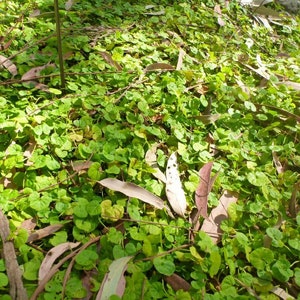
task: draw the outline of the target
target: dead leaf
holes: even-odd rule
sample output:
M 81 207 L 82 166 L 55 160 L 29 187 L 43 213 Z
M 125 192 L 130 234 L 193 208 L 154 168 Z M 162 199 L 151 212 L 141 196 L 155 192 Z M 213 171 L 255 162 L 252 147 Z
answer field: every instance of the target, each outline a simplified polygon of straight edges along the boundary
M 155 144 L 146 152 L 145 156 L 145 160 L 148 165 L 153 169 L 153 176 L 160 180 L 164 183 L 166 183 L 166 178 L 164 173 L 160 170 L 158 165 L 157 162 L 156 149 L 157 151 L 158 144 Z
M 144 202 L 154 206 L 155 207 L 159 209 L 166 209 L 166 210 L 169 215 L 169 216 L 173 217 L 173 213 L 172 215 L 170 208 L 166 205 L 165 205 L 163 200 L 157 196 L 147 190 L 132 183 L 124 182 L 117 179 L 111 178 L 107 178 L 97 182 L 101 184 L 101 185 L 112 190 L 120 192 L 126 195 L 126 196 L 139 199 Z
M 300 182 L 294 184 L 293 190 L 291 198 L 289 202 L 289 212 L 291 216 L 291 217 L 296 218 L 297 214 L 298 214 L 299 210 L 297 206 L 298 201 L 297 200 L 297 195 L 300 189 Z
M 280 84 L 285 85 L 294 89 L 295 90 L 300 91 L 300 83 L 291 81 L 284 81 L 277 83 Z
M 84 171 L 89 169 L 92 163 L 91 161 L 74 161 L 76 162 L 71 162 L 72 167 L 73 171 L 80 172 L 80 171 Z
M 195 203 L 198 210 L 198 219 L 200 215 L 201 216 L 205 217 L 203 218 L 208 218 L 207 212 L 207 208 L 208 196 L 211 190 L 213 183 L 210 176 L 211 176 L 211 171 L 213 164 L 213 162 L 207 162 L 199 171 L 200 182 L 197 188 L 195 195 Z
M 96 297 L 96 300 L 108 300 L 112 295 L 116 295 L 120 297 L 122 297 L 124 292 L 126 283 L 124 275 L 124 273 L 126 270 L 129 262 L 132 258 L 132 256 L 126 256 L 128 257 L 124 257 L 117 259 L 111 263 L 109 267 L 109 271 L 105 276 L 103 280 L 99 291 Z
M 279 174 L 283 173 L 285 170 L 284 166 L 282 165 L 276 152 L 274 151 L 272 151 L 273 161 L 274 164 L 277 172 Z
M 201 230 L 207 233 L 211 238 L 214 244 L 217 244 L 220 240 L 222 231 L 220 227 L 222 221 L 228 218 L 228 215 L 227 210 L 230 204 L 232 203 L 236 203 L 238 198 L 236 193 L 229 191 L 224 191 L 224 192 L 219 200 L 219 205 L 211 211 L 210 215 L 209 215 L 208 219 L 205 219 L 202 225 Z
M 50 250 L 47 253 L 40 266 L 38 278 L 39 282 L 43 280 L 46 275 L 48 274 L 57 258 L 59 257 L 66 252 L 79 246 L 82 243 L 78 242 L 76 243 L 66 242 L 54 247 Z
M 155 11 L 151 12 L 147 12 L 143 14 L 145 15 L 154 16 L 164 15 L 165 14 L 165 10 L 160 10 L 162 11 L 153 12 Z M 156 5 L 146 5 L 145 8 L 147 10 L 153 9 L 156 8 Z
M 289 294 L 283 289 L 279 287 L 275 287 L 270 291 L 282 299 L 287 300 L 291 300 L 295 299 L 294 297 Z
M 122 67 L 114 60 L 113 59 L 111 55 L 107 52 L 99 52 L 103 59 L 109 64 L 113 67 L 117 69 L 118 71 L 122 71 Z
M 196 119 L 200 120 L 203 124 L 207 125 L 215 122 L 223 115 L 219 114 L 211 114 L 209 115 L 203 115 L 192 117 L 195 119 Z
M 179 53 L 178 59 L 177 63 L 176 70 L 181 70 L 182 68 L 183 63 L 183 59 L 186 53 L 183 49 L 180 48 Z
M 154 63 L 150 65 L 145 68 L 145 72 L 161 70 L 174 70 L 174 67 L 172 65 L 165 63 Z
M 30 166 L 34 164 L 30 159 L 31 158 L 35 148 L 36 148 L 37 143 L 36 142 L 34 138 L 30 138 L 28 144 L 27 148 L 26 149 L 23 154 L 23 155 L 25 159 L 25 164 L 26 166 Z
M 40 16 L 41 15 L 41 11 L 38 9 L 34 9 L 36 10 L 33 10 L 29 16 L 30 18 L 34 18 Z
M 0 55 L 0 67 L 3 66 L 9 71 L 11 75 L 16 76 L 18 73 L 16 65 L 10 60 L 5 57 L 5 56 Z
M 33 229 L 34 231 L 34 229 L 36 226 L 36 220 L 32 218 L 30 219 L 28 219 L 22 222 L 20 228 L 26 229 L 28 231 L 29 235 Z
M 183 217 L 186 211 L 186 208 L 187 204 L 184 191 L 182 187 L 181 181 L 179 175 L 177 163 L 176 152 L 175 152 L 170 155 L 167 165 L 166 176 L 166 195 L 171 206 L 174 211 L 179 215 Z
M 31 233 L 29 237 L 28 238 L 27 242 L 29 243 L 43 238 L 53 234 L 54 233 L 63 227 L 63 225 L 61 224 L 54 224 L 41 229 L 34 231 L 36 232 Z
M 221 27 L 224 26 L 225 26 L 225 22 L 222 18 L 222 13 L 221 8 L 219 4 L 216 4 L 214 8 L 214 11 L 217 15 L 218 23 Z
M 174 291 L 177 291 L 181 289 L 185 291 L 189 291 L 191 287 L 191 285 L 184 279 L 177 274 L 175 273 L 170 276 L 164 276 L 164 280 L 171 286 Z
M 45 69 L 50 67 L 54 68 L 55 66 L 55 64 L 53 63 L 47 63 L 47 64 L 42 66 L 36 67 L 33 68 L 26 72 L 21 78 L 22 81 L 29 81 L 35 79 L 39 76 L 41 71 Z
M 66 11 L 70 10 L 74 4 L 76 2 L 73 0 L 69 0 L 65 3 L 65 7 Z
M 268 80 L 270 79 L 270 74 L 268 74 L 266 66 L 263 63 L 261 59 L 259 54 L 258 53 L 256 57 L 258 68 L 256 69 L 251 66 L 247 64 L 242 64 L 247 67 L 256 73 L 265 79 Z

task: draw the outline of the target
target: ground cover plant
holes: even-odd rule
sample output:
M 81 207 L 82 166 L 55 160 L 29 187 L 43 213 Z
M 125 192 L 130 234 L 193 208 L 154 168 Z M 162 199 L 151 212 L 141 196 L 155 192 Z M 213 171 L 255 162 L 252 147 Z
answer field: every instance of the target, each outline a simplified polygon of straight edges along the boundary
M 300 165 L 299 126 L 300 54 L 299 16 L 287 14 L 277 3 L 255 8 L 241 6 L 237 1 L 59 1 L 64 70 L 60 69 L 53 1 L 43 0 L 1 1 L 0 46 L 0 158 L 0 232 L 2 244 L 0 259 L 0 299 L 192 299 L 297 299 L 300 290 L 299 175 Z M 65 87 L 60 83 L 64 71 Z

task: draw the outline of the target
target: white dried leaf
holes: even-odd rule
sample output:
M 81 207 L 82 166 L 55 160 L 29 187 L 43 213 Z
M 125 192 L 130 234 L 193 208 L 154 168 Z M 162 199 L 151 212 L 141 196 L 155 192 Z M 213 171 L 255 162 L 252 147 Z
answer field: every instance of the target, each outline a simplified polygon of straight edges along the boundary
M 178 170 L 176 154 L 174 151 L 170 157 L 167 164 L 166 177 L 167 180 L 166 185 L 166 194 L 169 202 L 173 210 L 179 215 L 183 217 L 186 211 L 186 207 L 187 205 L 185 196 L 180 179 Z

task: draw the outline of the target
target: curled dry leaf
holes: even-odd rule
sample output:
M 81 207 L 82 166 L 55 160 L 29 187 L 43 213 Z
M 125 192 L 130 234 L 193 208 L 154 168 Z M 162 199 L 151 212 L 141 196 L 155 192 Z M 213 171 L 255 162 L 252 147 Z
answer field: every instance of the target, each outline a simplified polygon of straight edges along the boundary
M 103 280 L 99 291 L 97 295 L 96 300 L 109 300 L 112 295 L 116 295 L 120 297 L 122 297 L 124 292 L 126 283 L 124 275 L 124 273 L 126 270 L 129 262 L 132 258 L 132 256 L 126 256 L 128 257 L 123 257 L 116 260 L 111 263 L 109 267 L 109 271 L 105 276 Z
M 5 57 L 5 56 L 0 55 L 0 67 L 3 66 L 9 71 L 11 75 L 16 76 L 18 73 L 16 65 L 10 60 Z
M 153 206 L 159 209 L 166 209 L 166 210 L 169 215 L 169 216 L 173 217 L 173 215 L 170 210 L 170 208 L 166 205 L 165 205 L 163 200 L 157 196 L 143 188 L 136 185 L 132 183 L 124 182 L 117 179 L 111 178 L 107 178 L 97 182 L 99 183 L 103 186 L 115 191 L 121 192 L 122 193 L 129 197 L 140 199 L 140 200 Z
M 228 191 L 224 191 L 224 192 L 221 197 L 220 197 L 218 206 L 212 210 L 208 218 L 209 219 L 205 219 L 202 225 L 201 230 L 207 233 L 211 238 L 213 242 L 213 243 L 217 244 L 221 238 L 221 235 L 222 231 L 220 227 L 222 221 L 228 218 L 228 215 L 227 210 L 230 204 L 232 203 L 236 203 L 237 201 L 237 197 L 236 193 Z
M 48 274 L 54 263 L 56 259 L 62 255 L 64 253 L 79 246 L 80 242 L 75 243 L 67 242 L 56 246 L 50 250 L 49 250 L 41 264 L 38 277 L 39 281 L 42 281 L 44 277 Z
M 166 177 L 167 181 L 166 182 L 166 194 L 169 202 L 173 210 L 179 215 L 183 217 L 186 211 L 187 204 L 184 191 L 180 180 L 177 163 L 176 152 L 172 153 L 169 159 L 167 164 Z

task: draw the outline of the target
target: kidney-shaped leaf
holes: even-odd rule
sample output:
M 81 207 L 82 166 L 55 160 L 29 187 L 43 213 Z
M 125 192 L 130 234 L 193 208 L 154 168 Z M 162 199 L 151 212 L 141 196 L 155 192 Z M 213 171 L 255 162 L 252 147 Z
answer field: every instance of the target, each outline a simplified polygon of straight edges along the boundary
M 108 300 L 112 295 L 116 295 L 120 297 L 122 297 L 125 289 L 125 286 L 126 282 L 124 276 L 124 272 L 126 271 L 128 263 L 132 258 L 132 256 L 126 256 L 128 257 L 123 257 L 116 260 L 111 263 L 109 267 L 109 271 L 105 276 L 103 280 L 99 291 L 97 295 L 96 300 Z
M 143 188 L 136 185 L 132 183 L 124 182 L 117 179 L 111 178 L 107 178 L 100 181 L 99 182 L 102 186 L 106 187 L 112 190 L 120 192 L 130 197 L 139 199 L 144 202 L 150 204 L 159 209 L 166 209 L 166 210 L 171 217 L 173 217 L 169 207 L 165 205 L 163 200 L 157 196 Z

